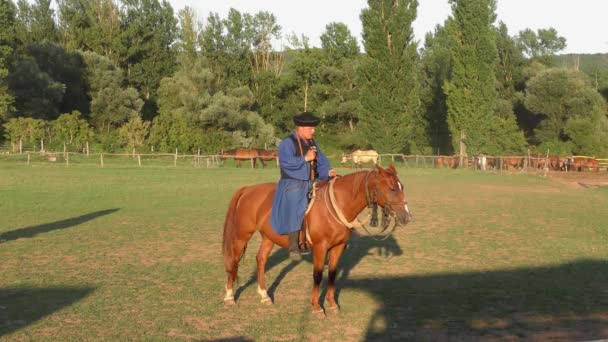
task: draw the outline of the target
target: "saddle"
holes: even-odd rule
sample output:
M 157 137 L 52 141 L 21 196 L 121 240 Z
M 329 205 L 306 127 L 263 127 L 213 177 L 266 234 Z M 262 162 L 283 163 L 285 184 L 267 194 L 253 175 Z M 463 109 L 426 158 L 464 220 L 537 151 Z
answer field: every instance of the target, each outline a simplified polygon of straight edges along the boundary
M 317 195 L 317 190 L 329 184 L 329 181 L 318 181 L 314 182 L 308 196 L 308 205 L 304 217 L 298 238 L 298 246 L 301 251 L 307 251 L 312 247 L 312 243 L 311 238 L 308 232 L 308 226 L 306 218 L 311 209 L 313 205 L 315 200 L 318 200 Z

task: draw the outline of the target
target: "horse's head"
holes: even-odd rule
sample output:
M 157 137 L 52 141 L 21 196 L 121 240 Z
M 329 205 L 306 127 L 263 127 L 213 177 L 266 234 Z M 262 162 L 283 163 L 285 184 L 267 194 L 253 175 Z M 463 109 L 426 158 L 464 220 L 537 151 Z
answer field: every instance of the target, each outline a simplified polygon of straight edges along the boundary
M 407 204 L 407 199 L 404 187 L 397 176 L 397 172 L 392 162 L 389 167 L 385 169 L 377 165 L 374 171 L 377 175 L 375 183 L 375 191 L 374 191 L 377 203 L 390 215 L 395 217 L 398 223 L 404 225 L 410 222 L 413 218 Z

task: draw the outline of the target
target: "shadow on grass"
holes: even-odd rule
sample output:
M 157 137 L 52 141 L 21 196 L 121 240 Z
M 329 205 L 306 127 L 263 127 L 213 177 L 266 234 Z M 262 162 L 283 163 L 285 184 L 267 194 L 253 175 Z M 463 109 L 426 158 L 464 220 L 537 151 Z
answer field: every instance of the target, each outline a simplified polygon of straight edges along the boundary
M 342 258 L 336 284 L 336 297 L 343 291 L 360 291 L 369 294 L 380 307 L 371 314 L 366 331 L 365 341 L 397 341 L 502 340 L 552 340 L 563 341 L 608 339 L 608 261 L 594 260 L 580 260 L 561 265 L 478 272 L 437 274 L 414 276 L 359 278 L 350 274 L 363 258 L 380 258 L 382 262 L 391 262 L 390 257 L 402 255 L 403 251 L 393 236 L 384 241 L 376 241 L 371 238 L 354 236 Z M 287 273 L 295 267 L 298 263 L 289 263 L 281 269 L 268 290 L 270 297 Z M 289 257 L 286 249 L 279 249 L 268 259 L 267 270 L 277 266 Z M 345 317 L 352 311 L 362 310 L 360 303 L 348 302 L 340 303 Z M 238 289 L 238 294 L 257 281 L 254 273 L 246 283 Z M 304 320 L 309 321 L 309 312 L 305 309 Z M 310 262 L 310 256 L 304 260 Z
M 558 340 L 562 341 L 606 339 L 608 334 L 608 261 L 581 260 L 575 262 L 556 266 L 473 273 L 464 273 L 344 280 L 340 284 L 343 291 L 355 289 L 371 294 L 381 306 L 372 316 L 369 322 L 365 340 Z M 345 307 L 357 307 L 358 303 L 345 303 Z
M 0 288 L 0 338 L 17 330 L 25 327 L 53 313 L 77 302 L 93 292 L 93 288 L 79 287 L 67 288 Z
M 110 209 L 98 211 L 75 217 L 67 219 L 44 224 L 40 225 L 21 228 L 0 234 L 0 242 L 15 240 L 21 238 L 30 238 L 42 233 L 68 228 L 79 225 L 87 221 L 89 221 L 101 216 L 109 215 L 119 210 L 117 207 L 113 209 Z

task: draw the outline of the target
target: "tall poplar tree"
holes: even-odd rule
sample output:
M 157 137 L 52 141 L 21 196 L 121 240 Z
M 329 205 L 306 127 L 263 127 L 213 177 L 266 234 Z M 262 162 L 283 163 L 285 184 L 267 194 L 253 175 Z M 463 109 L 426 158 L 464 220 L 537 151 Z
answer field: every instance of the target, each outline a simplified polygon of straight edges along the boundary
M 447 27 L 452 40 L 453 64 L 451 79 L 446 82 L 444 91 L 447 97 L 448 123 L 452 136 L 452 143 L 456 152 L 471 153 L 482 152 L 485 145 L 489 143 L 492 138 L 490 130 L 491 122 L 495 108 L 497 93 L 495 87 L 496 80 L 494 70 L 497 59 L 497 50 L 491 25 L 495 18 L 493 10 L 495 6 L 494 0 L 450 0 L 455 24 Z M 462 144 L 467 147 L 461 151 Z
M 13 109 L 14 99 L 9 91 L 6 79 L 8 75 L 14 49 L 16 44 L 15 37 L 15 7 L 11 0 L 0 0 L 0 122 L 7 117 L 9 112 Z
M 425 142 L 420 137 L 424 136 L 424 122 L 417 117 L 420 110 L 418 73 L 417 68 L 418 61 L 417 44 L 414 39 L 412 24 L 416 17 L 418 0 L 368 0 L 368 7 L 362 10 L 360 17 L 363 25 L 363 43 L 366 54 L 362 59 L 358 74 L 359 94 L 362 107 L 359 125 L 369 144 L 383 153 L 416 151 Z
M 454 22 L 446 27 L 450 36 L 453 54 L 452 61 L 452 73 L 449 80 L 445 83 L 444 90 L 447 97 L 448 119 L 448 126 L 452 135 L 454 150 L 465 155 L 483 152 L 492 154 L 524 152 L 525 144 L 523 133 L 518 131 L 515 117 L 511 112 L 502 117 L 497 112 L 496 65 L 499 60 L 496 42 L 496 30 L 492 25 L 496 18 L 495 12 L 496 6 L 495 0 L 451 0 Z

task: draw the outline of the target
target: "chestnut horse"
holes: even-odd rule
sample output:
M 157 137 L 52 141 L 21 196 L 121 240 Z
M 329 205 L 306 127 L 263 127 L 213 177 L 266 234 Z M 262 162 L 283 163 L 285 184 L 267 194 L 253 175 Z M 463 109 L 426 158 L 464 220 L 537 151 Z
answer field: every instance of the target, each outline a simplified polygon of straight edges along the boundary
M 258 158 L 264 169 L 266 166 L 266 162 L 270 161 L 274 161 L 276 165 L 277 163 L 278 165 L 278 151 L 274 150 L 256 149 L 256 150 L 258 154 Z
M 329 253 L 327 292 L 325 298 L 328 304 L 327 308 L 333 312 L 338 312 L 339 308 L 335 300 L 335 280 L 339 260 L 345 248 L 358 214 L 368 207 L 377 205 L 381 207 L 385 215 L 392 216 L 397 224 L 407 224 L 412 218 L 408 208 L 403 186 L 392 163 L 387 169 L 377 166 L 372 169 L 357 172 L 325 182 L 316 183 L 315 195 L 305 221 L 307 229 L 307 239 L 312 249 L 313 277 L 314 282 L 311 297 L 312 311 L 315 315 L 324 313 L 319 300 L 320 289 L 326 257 Z M 237 274 L 239 262 L 243 255 L 249 240 L 256 231 L 260 232 L 261 242 L 257 257 L 257 271 L 258 291 L 262 303 L 273 304 L 266 291 L 265 276 L 265 265 L 275 244 L 284 248 L 288 248 L 288 236 L 275 233 L 270 224 L 271 209 L 276 186 L 273 182 L 241 187 L 232 197 L 225 219 L 223 238 L 223 250 L 225 270 L 227 273 L 226 294 L 223 301 L 227 305 L 235 304 L 233 287 Z
M 254 149 L 246 149 L 241 148 L 237 149 L 229 150 L 221 153 L 221 159 L 231 158 L 235 159 L 236 167 L 241 167 L 241 161 L 245 161 L 247 160 L 251 161 L 253 168 L 256 168 L 256 160 L 258 157 L 258 150 Z

